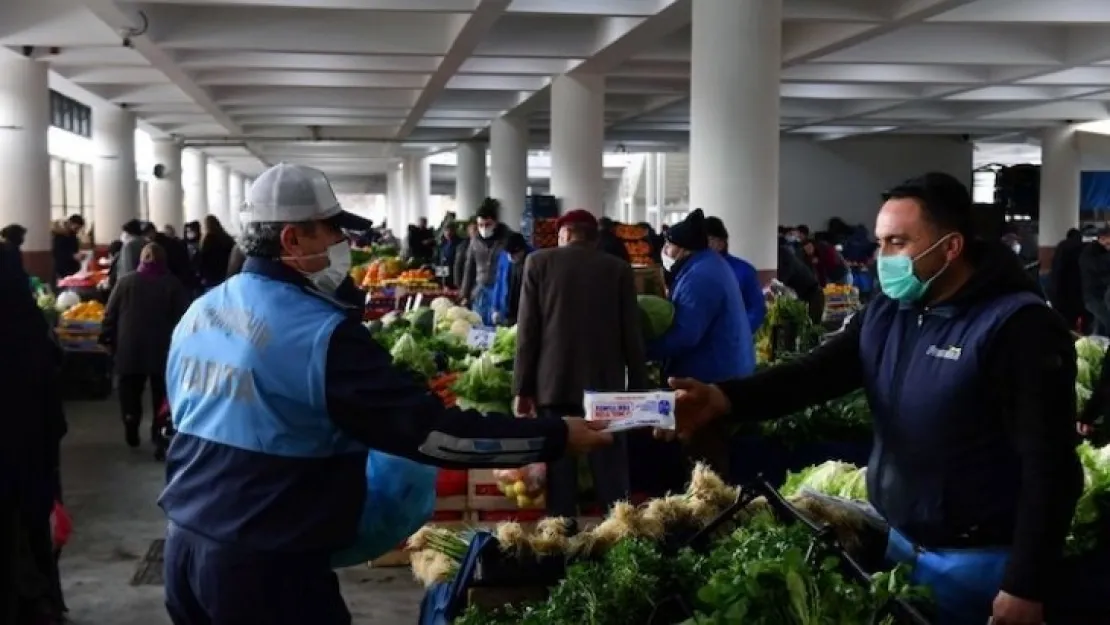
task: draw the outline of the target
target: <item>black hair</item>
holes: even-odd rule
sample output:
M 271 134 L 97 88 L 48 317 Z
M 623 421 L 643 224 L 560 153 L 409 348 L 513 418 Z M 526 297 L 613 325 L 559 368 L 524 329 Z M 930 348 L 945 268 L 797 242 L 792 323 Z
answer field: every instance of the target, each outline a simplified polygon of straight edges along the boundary
M 511 232 L 506 239 L 505 251 L 511 254 L 527 250 L 527 241 L 521 233 L 515 232 Z
M 794 228 L 796 230 L 800 233 L 808 238 L 810 234 L 810 229 L 806 224 L 801 224 Z
M 1081 235 L 1080 231 L 1076 228 L 1070 228 L 1066 233 L 1066 238 L 1071 239 L 1075 238 L 1079 238 Z
M 142 223 L 137 219 L 131 219 L 123 224 L 121 230 L 128 235 L 137 237 L 142 235 L 143 231 Z
M 972 222 L 972 199 L 966 186 L 950 174 L 938 172 L 931 172 L 919 177 L 909 179 L 884 193 L 882 197 L 884 201 L 891 199 L 913 199 L 918 201 L 926 218 L 942 231 L 959 233 L 966 238 L 974 237 Z
M 67 218 L 67 223 L 80 227 L 84 227 L 86 224 L 85 219 L 79 214 L 73 214 Z
M 157 233 L 157 228 L 153 222 L 143 222 L 142 226 L 141 231 L 143 235 L 151 235 Z

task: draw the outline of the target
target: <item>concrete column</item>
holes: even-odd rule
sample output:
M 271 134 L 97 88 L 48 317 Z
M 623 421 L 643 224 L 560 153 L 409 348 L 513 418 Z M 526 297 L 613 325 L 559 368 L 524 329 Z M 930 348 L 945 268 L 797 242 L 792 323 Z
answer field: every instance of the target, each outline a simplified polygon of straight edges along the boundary
M 406 209 L 404 172 L 400 164 L 391 164 L 388 169 L 386 182 L 387 190 L 387 224 L 392 233 L 399 238 L 403 238 L 406 224 Z
M 556 77 L 551 86 L 551 193 L 560 199 L 562 210 L 586 209 L 598 217 L 604 216 L 605 194 L 603 158 L 604 144 L 604 75 L 569 76 Z
M 1081 165 L 1077 130 L 1073 124 L 1063 124 L 1045 128 L 1041 135 L 1042 159 L 1040 189 L 1040 216 L 1038 238 L 1039 256 L 1042 270 L 1047 271 L 1050 267 L 1055 246 L 1065 237 L 1068 229 L 1079 226 L 1080 182 Z
M 48 132 L 50 115 L 47 64 L 11 55 L 0 60 L 0 225 L 19 224 L 28 230 L 22 248 L 25 267 L 29 273 L 48 280 L 53 277 L 53 265 L 50 253 L 51 241 L 50 159 L 48 149 Z
M 223 222 L 225 229 L 234 236 L 239 234 L 240 229 L 239 216 L 244 199 L 244 192 L 245 188 L 243 176 L 236 172 L 230 172 L 228 185 L 229 211 L 227 220 Z
M 225 227 L 230 220 L 231 207 L 230 186 L 230 171 L 227 167 L 219 165 L 211 165 L 208 190 L 209 213 L 215 215 Z
M 207 155 L 201 151 L 189 149 L 184 151 L 182 166 L 182 181 L 184 192 L 184 218 L 185 222 L 200 221 L 210 212 L 210 203 L 208 175 L 209 164 Z
M 501 205 L 499 220 L 514 230 L 520 230 L 528 186 L 528 145 L 529 141 L 527 120 L 521 118 L 506 116 L 493 121 L 490 131 L 490 191 L 489 196 L 499 201 Z
M 135 137 L 136 119 L 132 112 L 114 106 L 95 109 L 92 116 L 92 137 L 95 154 L 93 166 L 93 209 L 94 245 L 107 245 L 119 237 L 124 223 L 139 216 L 137 176 L 135 154 Z
M 480 142 L 467 142 L 458 144 L 456 152 L 457 156 L 456 177 L 456 218 L 460 220 L 466 220 L 471 218 L 487 194 L 486 147 Z
M 181 232 L 185 219 L 182 186 L 182 148 L 173 138 L 158 138 L 153 140 L 153 151 L 155 163 L 164 166 L 163 178 L 151 178 L 149 189 L 150 199 L 150 220 L 159 230 L 168 224 L 174 227 L 177 232 Z
M 696 0 L 692 5 L 690 160 L 690 206 L 720 217 L 730 233 L 730 251 L 756 266 L 764 282 L 772 277 L 777 266 L 776 232 L 779 209 L 779 88 L 781 68 L 781 36 L 782 0 L 743 2 L 735 0 Z
M 430 164 L 427 158 L 419 157 L 409 157 L 404 160 L 403 175 L 406 206 L 404 222 L 405 226 L 415 223 L 421 217 L 429 217 L 430 191 Z

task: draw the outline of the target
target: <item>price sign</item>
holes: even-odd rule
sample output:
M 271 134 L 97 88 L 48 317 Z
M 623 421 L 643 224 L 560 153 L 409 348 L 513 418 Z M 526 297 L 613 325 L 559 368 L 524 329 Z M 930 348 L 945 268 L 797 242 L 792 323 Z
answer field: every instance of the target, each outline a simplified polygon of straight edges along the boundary
M 483 350 L 487 350 L 492 346 L 496 333 L 495 329 L 483 327 L 474 327 L 468 332 L 467 342 L 468 346 L 474 349 Z
M 450 276 L 451 268 L 447 266 L 435 266 L 434 273 L 435 277 L 440 278 L 445 278 Z

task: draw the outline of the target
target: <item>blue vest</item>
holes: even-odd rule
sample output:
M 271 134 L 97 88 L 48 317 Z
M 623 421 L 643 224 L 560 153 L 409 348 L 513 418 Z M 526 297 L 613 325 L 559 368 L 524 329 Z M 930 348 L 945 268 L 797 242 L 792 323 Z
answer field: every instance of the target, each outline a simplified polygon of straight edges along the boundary
M 255 549 L 279 551 L 331 551 L 353 541 L 365 494 L 366 448 L 338 430 L 328 416 L 325 389 L 326 360 L 330 336 L 345 314 L 332 303 L 296 285 L 253 273 L 240 273 L 194 302 L 174 331 L 167 368 L 167 391 L 177 433 L 167 455 L 167 485 L 160 502 L 171 521 L 216 540 Z
M 1027 306 L 1046 305 L 1037 295 L 1023 292 L 1007 295 L 964 308 L 942 306 L 924 311 L 881 297 L 865 310 L 859 345 L 865 385 L 874 421 L 875 440 L 867 476 L 869 499 L 890 524 L 916 542 L 935 545 L 980 530 L 1007 541 L 1017 512 L 1020 461 L 997 417 L 982 369 L 992 336 L 1014 312 Z

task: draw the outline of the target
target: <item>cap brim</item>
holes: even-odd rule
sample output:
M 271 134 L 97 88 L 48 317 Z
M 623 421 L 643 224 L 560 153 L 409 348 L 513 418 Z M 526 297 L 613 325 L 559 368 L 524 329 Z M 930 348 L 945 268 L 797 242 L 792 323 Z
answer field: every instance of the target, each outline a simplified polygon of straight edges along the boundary
M 335 228 L 349 231 L 364 232 L 372 229 L 373 225 L 371 221 L 349 212 L 341 210 L 334 215 L 322 220 Z

